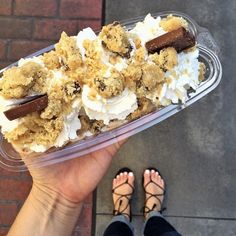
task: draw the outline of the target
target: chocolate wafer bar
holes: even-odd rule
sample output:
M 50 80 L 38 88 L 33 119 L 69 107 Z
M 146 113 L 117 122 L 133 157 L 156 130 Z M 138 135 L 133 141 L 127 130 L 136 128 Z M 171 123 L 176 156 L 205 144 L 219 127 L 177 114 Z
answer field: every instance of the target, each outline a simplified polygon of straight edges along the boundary
M 25 103 L 12 108 L 4 112 L 4 113 L 8 120 L 14 120 L 18 118 L 26 116 L 28 114 L 33 113 L 31 112 L 41 111 L 47 107 L 48 103 L 48 97 L 47 95 L 43 95 L 35 99 Z
M 194 35 L 193 35 L 183 27 L 182 27 L 178 29 L 167 33 L 151 40 L 146 43 L 145 46 L 149 53 L 153 53 L 157 52 L 158 54 L 163 48 L 170 47 L 174 47 L 178 53 L 184 50 L 194 46 L 196 41 Z

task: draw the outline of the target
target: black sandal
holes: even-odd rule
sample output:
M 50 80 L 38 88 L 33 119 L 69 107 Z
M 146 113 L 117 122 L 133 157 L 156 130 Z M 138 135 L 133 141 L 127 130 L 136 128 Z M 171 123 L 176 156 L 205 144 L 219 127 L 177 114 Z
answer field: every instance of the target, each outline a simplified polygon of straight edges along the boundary
M 147 216 L 147 214 L 154 210 L 157 205 L 158 204 L 153 204 L 152 208 L 147 207 L 146 205 L 149 199 L 153 198 L 152 197 L 156 198 L 159 202 L 161 207 L 161 210 L 157 212 L 160 212 L 162 214 L 163 211 L 167 209 L 164 207 L 162 207 L 163 203 L 163 201 L 161 201 L 159 197 L 161 196 L 165 196 L 166 191 L 165 190 L 166 187 L 162 187 L 158 184 L 152 181 L 152 179 L 150 179 L 150 180 L 144 187 L 143 185 L 145 194 L 149 194 L 150 195 L 145 201 L 144 208 L 143 206 L 142 211 L 145 217 Z M 163 193 L 159 194 L 153 194 L 149 192 L 146 191 L 146 187 L 151 183 L 152 183 L 159 187 L 162 191 L 163 189 Z M 162 176 L 159 171 L 155 168 L 151 167 L 144 170 L 155 170 L 153 171 L 158 172 L 162 179 L 163 179 Z M 144 178 L 143 176 L 142 183 L 144 186 Z M 166 186 L 166 185 L 167 184 L 163 185 Z
M 127 215 L 131 223 L 132 219 L 131 206 L 130 209 L 130 215 L 124 212 L 128 207 L 130 204 L 132 195 L 134 191 L 134 187 L 130 184 L 128 182 L 128 178 L 125 182 L 117 186 L 113 189 L 112 190 L 112 194 L 119 196 L 117 200 L 114 203 L 114 207 L 116 206 L 119 201 L 118 209 L 116 211 L 114 208 L 113 213 L 114 216 L 121 215 Z M 115 190 L 122 186 L 122 185 L 127 184 L 131 187 L 132 191 L 131 193 L 127 194 L 120 194 L 115 192 Z M 121 168 L 117 173 L 114 178 L 121 173 L 127 172 L 127 173 L 131 172 L 134 173 L 128 168 Z M 128 201 L 127 206 L 122 210 L 120 210 L 121 205 L 123 200 L 121 198 L 125 197 Z

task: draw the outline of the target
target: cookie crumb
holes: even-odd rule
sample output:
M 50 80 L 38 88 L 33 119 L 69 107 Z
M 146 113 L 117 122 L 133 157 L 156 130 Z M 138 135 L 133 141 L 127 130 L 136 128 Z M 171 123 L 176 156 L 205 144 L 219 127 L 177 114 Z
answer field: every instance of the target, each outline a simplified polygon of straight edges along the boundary
M 165 18 L 161 19 L 160 24 L 160 25 L 165 31 L 169 32 L 177 29 L 181 27 L 187 28 L 188 26 L 188 24 L 186 20 L 181 17 L 177 17 L 172 15 L 169 15 Z
M 119 22 L 113 22 L 113 23 L 103 27 L 101 32 L 100 32 L 99 36 L 101 39 L 104 46 L 109 50 L 122 56 L 123 57 L 128 57 L 130 56 L 131 46 L 128 39 L 127 34 L 125 30 L 120 24 Z

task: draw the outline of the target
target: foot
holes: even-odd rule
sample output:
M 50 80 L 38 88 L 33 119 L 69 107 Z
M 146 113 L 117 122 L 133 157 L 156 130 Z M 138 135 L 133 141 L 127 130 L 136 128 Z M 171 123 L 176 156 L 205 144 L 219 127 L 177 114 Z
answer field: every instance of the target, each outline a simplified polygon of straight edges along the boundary
M 144 214 L 145 218 L 146 218 L 149 212 L 153 210 L 158 212 L 161 211 L 164 197 L 164 185 L 165 185 L 164 181 L 161 177 L 157 171 L 153 170 L 146 169 L 144 172 L 144 188 L 146 196 Z
M 122 172 L 113 179 L 113 195 L 114 211 L 114 215 L 122 214 L 125 215 L 130 221 L 130 199 L 131 199 L 134 187 L 134 174 L 131 172 Z

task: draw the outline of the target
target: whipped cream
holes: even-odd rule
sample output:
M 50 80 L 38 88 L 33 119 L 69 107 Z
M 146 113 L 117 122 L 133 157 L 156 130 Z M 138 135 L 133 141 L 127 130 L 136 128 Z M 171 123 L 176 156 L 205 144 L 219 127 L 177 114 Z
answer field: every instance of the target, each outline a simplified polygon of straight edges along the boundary
M 79 32 L 76 38 L 76 44 L 79 49 L 83 60 L 85 59 L 86 50 L 83 45 L 84 40 L 89 39 L 87 40 L 95 41 L 96 45 L 96 49 L 100 54 L 102 63 L 108 66 L 108 70 L 110 70 L 112 68 L 114 68 L 120 71 L 127 67 L 127 59 L 123 58 L 119 59 L 121 60 L 114 65 L 112 65 L 109 61 L 109 59 L 112 54 L 112 53 L 104 49 L 102 42 L 99 38 L 94 32 L 91 28 L 87 28 Z
M 64 127 L 61 133 L 58 137 L 54 145 L 56 147 L 60 147 L 62 146 L 69 141 L 77 139 L 77 133 L 76 133 L 81 127 L 81 123 L 79 118 L 78 117 L 79 112 L 81 107 L 81 99 L 78 99 L 74 101 L 72 107 L 72 112 L 68 115 L 64 117 Z
M 179 99 L 184 104 L 188 98 L 187 91 L 190 87 L 196 90 L 199 85 L 199 68 L 200 64 L 198 60 L 199 50 L 196 48 L 195 50 L 187 52 L 182 52 L 177 54 L 178 58 L 178 64 L 172 70 L 165 73 L 165 77 L 170 79 L 170 83 L 165 83 L 160 91 L 150 95 L 150 93 L 147 97 L 154 101 L 158 97 L 161 105 L 165 106 L 171 103 L 178 103 Z
M 20 67 L 29 62 L 34 62 L 44 67 L 45 67 L 44 62 L 39 58 L 41 57 L 34 57 L 30 58 L 21 58 L 18 62 L 18 66 Z
M 105 99 L 101 97 L 101 96 L 97 94 L 96 99 L 92 101 L 89 97 L 89 94 L 91 90 L 87 85 L 83 86 L 82 98 L 82 102 L 85 109 L 86 113 L 90 119 L 103 120 L 104 124 L 108 125 L 110 121 L 114 119 L 123 120 L 138 107 L 137 103 L 137 99 L 135 94 L 127 88 L 118 96 L 109 99 Z
M 145 18 L 143 22 L 138 22 L 136 25 L 130 32 L 131 33 L 135 34 L 140 38 L 142 46 L 146 47 L 145 46 L 145 43 L 150 40 L 166 33 L 160 25 L 159 26 L 161 19 L 160 17 L 154 18 L 150 15 L 152 14 L 148 14 Z
M 91 89 L 88 85 L 84 85 L 82 89 L 82 98 L 78 98 L 73 104 L 71 113 L 64 116 L 64 122 L 62 130 L 55 142 L 52 146 L 42 145 L 34 143 L 24 146 L 32 151 L 39 152 L 44 152 L 53 146 L 57 147 L 61 147 L 71 140 L 78 140 L 85 137 L 93 135 L 89 130 L 78 137 L 76 131 L 81 129 L 81 123 L 78 117 L 79 111 L 83 105 L 86 113 L 90 119 L 102 120 L 106 126 L 102 129 L 107 131 L 114 121 L 114 127 L 116 127 L 118 122 L 122 123 L 126 122 L 127 116 L 138 108 L 136 95 L 127 88 L 118 96 L 108 99 L 103 98 L 98 93 L 94 99 L 90 98 Z M 190 88 L 197 89 L 199 82 L 199 65 L 198 56 L 199 52 L 197 48 L 193 51 L 187 52 L 182 52 L 178 54 L 178 64 L 172 70 L 165 73 L 165 77 L 168 78 L 168 83 L 164 83 L 160 89 L 146 95 L 146 97 L 156 103 L 158 97 L 158 103 L 164 106 L 181 101 L 185 103 L 188 97 L 186 92 Z M 122 58 L 114 65 L 110 63 L 110 57 L 115 54 L 104 48 L 100 39 L 91 28 L 86 28 L 78 33 L 78 35 L 74 37 L 76 41 L 76 45 L 80 51 L 83 60 L 85 60 L 86 54 L 86 50 L 83 46 L 84 40 L 92 40 L 95 44 L 95 48 L 99 54 L 101 62 L 107 66 L 107 70 L 104 73 L 104 77 L 111 77 L 111 69 L 115 68 L 116 70 L 121 71 L 127 67 L 127 58 Z M 145 43 L 150 40 L 166 33 L 160 25 L 161 17 L 154 18 L 149 13 L 145 18 L 143 22 L 138 22 L 134 28 L 128 32 L 128 39 L 132 47 L 130 55 L 131 59 L 135 55 L 136 47 L 133 38 L 138 37 L 141 41 L 142 46 L 145 48 Z M 10 108 L 7 106 L 16 100 L 14 99 L 7 100 L 0 96 L 0 125 L 3 134 L 14 130 L 25 118 L 21 118 L 11 121 L 8 120 L 2 112 Z M 50 88 L 64 80 L 68 79 L 64 73 L 60 70 L 54 70 L 46 81 L 47 86 Z M 40 57 L 20 59 L 18 63 L 19 68 L 28 62 L 35 62 L 45 67 L 44 64 Z M 146 52 L 146 62 L 149 61 L 147 50 Z
M 88 39 L 89 40 L 96 40 L 97 36 L 94 32 L 89 26 L 88 28 L 86 28 L 79 32 L 76 38 L 76 45 L 80 50 L 81 55 L 83 60 L 84 60 L 85 56 L 85 51 L 86 51 L 84 47 L 83 48 L 83 44 L 84 40 Z
M 54 86 L 56 85 L 60 85 L 62 83 L 62 79 L 68 79 L 68 77 L 60 70 L 53 70 L 51 76 L 50 76 L 46 79 L 46 83 L 49 89 L 50 89 Z
M 8 106 L 17 101 L 17 99 L 5 99 L 4 97 L 0 96 L 0 122 L 1 132 L 4 134 L 8 132 L 10 132 L 16 128 L 17 128 L 20 123 L 21 123 L 21 118 L 13 120 L 12 121 L 8 120 L 4 113 L 4 112 L 12 107 Z
M 78 119 L 78 114 L 80 110 L 81 106 L 81 99 L 78 99 L 74 101 L 72 105 L 72 109 L 71 113 L 65 116 L 64 119 L 64 126 L 62 131 L 53 145 L 55 147 L 61 147 L 70 141 L 77 139 L 78 137 L 76 132 L 81 128 L 81 123 L 79 117 Z M 30 144 L 32 145 L 25 145 L 25 147 L 35 152 L 44 152 L 53 146 L 39 145 L 35 143 Z
M 21 118 L 16 119 L 11 121 L 7 119 L 5 115 L 4 116 L 4 111 L 8 110 L 12 107 L 9 106 L 15 103 L 20 101 L 18 100 L 20 99 L 6 99 L 2 96 L 0 96 L 0 122 L 1 132 L 4 134 L 12 131 L 16 128 L 18 127 L 22 120 Z M 21 58 L 18 62 L 18 66 L 20 67 L 29 62 L 34 62 L 44 66 L 44 64 L 42 60 L 38 57 L 34 57 L 32 58 Z M 35 95 L 37 94 L 32 92 L 30 95 Z M 0 80 L 2 79 L 1 77 Z
M 29 149 L 34 152 L 45 152 L 46 151 L 51 147 L 47 146 L 34 143 L 31 144 L 33 145 L 27 146 L 29 145 L 24 145 L 24 148 Z

